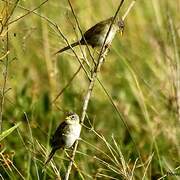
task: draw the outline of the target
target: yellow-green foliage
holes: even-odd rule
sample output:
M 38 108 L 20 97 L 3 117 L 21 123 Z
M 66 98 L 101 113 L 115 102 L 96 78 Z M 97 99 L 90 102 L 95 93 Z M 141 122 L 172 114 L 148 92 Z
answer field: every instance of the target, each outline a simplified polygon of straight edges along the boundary
M 129 179 L 130 175 L 135 179 L 151 179 L 166 176 L 168 172 L 172 172 L 168 179 L 178 178 L 174 173 L 180 174 L 179 142 L 180 136 L 179 126 L 180 120 L 180 64 L 179 51 L 180 43 L 179 39 L 180 33 L 180 0 L 138 0 L 128 15 L 125 21 L 125 28 L 123 38 L 117 33 L 109 52 L 98 76 L 105 89 L 96 81 L 88 108 L 87 114 L 79 143 L 74 166 L 71 173 L 71 179 Z M 0 175 L 5 179 L 55 179 L 59 172 L 62 177 L 65 173 L 69 160 L 66 154 L 61 150 L 56 153 L 54 160 L 57 169 L 50 163 L 47 168 L 43 170 L 43 164 L 49 151 L 49 138 L 64 117 L 63 111 L 69 110 L 74 111 L 81 115 L 84 98 L 88 87 L 88 79 L 82 69 L 53 105 L 52 101 L 71 78 L 80 65 L 71 50 L 56 56 L 51 55 L 56 51 L 67 45 L 52 23 L 57 24 L 70 43 L 80 38 L 80 33 L 67 0 L 60 0 L 48 1 L 32 13 L 26 14 L 43 2 L 34 0 L 28 1 L 7 1 L 0 0 L 0 27 L 4 26 L 0 36 L 0 89 L 2 128 L 3 132 L 21 121 L 22 123 L 19 127 L 0 142 Z M 73 7 L 83 32 L 96 23 L 114 15 L 120 0 L 72 0 Z M 132 0 L 126 0 L 120 12 L 119 16 L 123 15 Z M 83 51 L 87 53 L 87 58 L 92 66 L 87 48 L 83 46 Z M 74 48 L 80 58 L 82 56 L 79 46 Z M 9 15 L 8 28 L 3 23 Z M 7 45 L 10 51 L 6 57 Z M 25 14 L 23 18 L 15 20 Z M 71 150 L 66 151 L 71 155 Z M 6 83 L 4 88 L 5 78 Z

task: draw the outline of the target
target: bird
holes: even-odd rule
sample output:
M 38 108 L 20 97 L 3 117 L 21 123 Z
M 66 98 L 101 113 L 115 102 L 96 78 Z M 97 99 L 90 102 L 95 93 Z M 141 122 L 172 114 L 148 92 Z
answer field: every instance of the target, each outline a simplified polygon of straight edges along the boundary
M 63 149 L 72 147 L 72 146 L 79 137 L 80 135 L 81 127 L 79 117 L 76 113 L 72 112 L 69 112 L 65 119 L 58 127 L 50 140 L 50 144 L 52 148 L 52 149 L 47 159 L 44 164 L 45 165 L 49 164 L 48 163 L 51 159 L 57 150 L 62 148 Z
M 81 44 L 82 45 L 89 45 L 93 48 L 97 47 L 101 47 L 102 46 L 104 42 L 109 29 L 112 22 L 114 18 L 112 17 L 109 18 L 100 22 L 96 24 L 86 31 L 79 41 L 72 43 L 72 44 L 65 47 L 61 49 L 54 53 L 54 55 L 61 53 L 69 49 Z M 114 21 L 112 26 L 105 43 L 105 46 L 110 45 L 117 31 L 120 31 L 122 36 L 124 29 L 124 24 L 123 20 L 119 19 L 121 20 L 116 20 Z

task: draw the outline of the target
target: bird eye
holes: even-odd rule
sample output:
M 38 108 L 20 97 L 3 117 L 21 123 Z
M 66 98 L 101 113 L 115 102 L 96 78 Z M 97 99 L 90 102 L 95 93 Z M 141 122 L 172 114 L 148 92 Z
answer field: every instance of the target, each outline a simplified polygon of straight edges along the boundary
M 71 119 L 73 119 L 74 121 L 75 117 L 74 114 L 73 116 L 72 114 Z

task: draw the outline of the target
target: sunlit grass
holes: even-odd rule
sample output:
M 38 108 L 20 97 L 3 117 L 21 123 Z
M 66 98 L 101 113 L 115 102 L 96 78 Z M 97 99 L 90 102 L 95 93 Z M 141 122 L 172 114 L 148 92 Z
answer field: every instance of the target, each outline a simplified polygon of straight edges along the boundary
M 180 137 L 178 125 L 180 116 L 179 103 L 179 48 L 180 44 L 179 37 L 179 25 L 180 19 L 177 14 L 180 9 L 179 1 L 152 0 L 146 1 L 136 1 L 136 3 L 125 22 L 124 36 L 117 35 L 113 42 L 109 53 L 98 77 L 111 99 L 107 95 L 100 84 L 96 82 L 90 102 L 79 145 L 71 175 L 71 179 L 131 179 L 151 179 L 165 176 L 170 170 L 174 173 L 179 172 L 179 141 Z M 56 105 L 52 105 L 52 101 L 61 90 L 69 81 L 80 65 L 70 50 L 58 56 L 51 56 L 55 51 L 66 45 L 65 41 L 58 35 L 53 26 L 44 19 L 35 14 L 30 14 L 8 26 L 9 51 L 8 76 L 6 87 L 7 92 L 3 95 L 4 72 L 6 59 L 6 38 L 7 34 L 5 30 L 0 35 L 0 100 L 4 95 L 5 99 L 3 106 L 3 132 L 19 122 L 23 122 L 16 131 L 12 132 L 0 142 L 1 147 L 0 168 L 1 176 L 5 179 L 16 179 L 20 177 L 26 179 L 49 179 L 64 175 L 69 161 L 66 153 L 61 150 L 57 152 L 53 160 L 45 170 L 43 165 L 49 150 L 49 138 L 64 117 L 64 113 L 59 108 L 64 111 L 71 110 L 81 114 L 82 106 L 88 83 L 87 78 L 82 69 L 56 102 Z M 117 7 L 118 0 L 99 1 L 91 0 L 84 1 L 79 0 L 72 3 L 83 32 L 96 23 L 113 15 Z M 70 42 L 76 41 L 80 34 L 67 1 L 49 1 L 40 8 L 36 12 L 48 18 L 59 26 Z M 22 1 L 17 4 L 31 10 L 39 5 L 40 1 Z M 20 7 L 16 7 L 12 16 L 9 21 L 13 20 L 27 12 Z M 0 20 L 5 16 L 3 7 L 6 3 L 0 1 Z M 125 1 L 122 11 L 123 14 L 131 1 Z M 79 46 L 74 49 L 82 58 Z M 178 176 L 168 176 L 169 179 L 178 178 Z M 82 48 L 87 54 L 87 58 L 90 59 L 85 47 Z M 122 119 L 127 123 L 128 128 L 123 124 Z M 117 109 L 112 104 L 112 100 Z

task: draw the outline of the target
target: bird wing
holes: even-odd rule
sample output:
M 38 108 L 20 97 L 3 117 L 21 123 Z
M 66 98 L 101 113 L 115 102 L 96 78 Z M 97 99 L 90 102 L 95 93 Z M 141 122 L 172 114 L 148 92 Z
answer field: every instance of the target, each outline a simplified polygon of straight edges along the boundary
M 104 20 L 96 24 L 84 33 L 84 36 L 87 42 L 88 42 L 88 39 L 91 39 L 92 35 L 97 34 L 95 35 L 101 34 L 104 29 L 104 25 L 105 26 L 112 21 L 113 18 L 111 16 L 111 18 Z
M 67 126 L 67 122 L 65 121 L 63 121 L 58 127 L 55 132 L 51 139 L 50 138 L 50 143 L 51 147 L 55 148 L 59 148 L 63 147 L 64 143 L 65 143 L 63 139 L 62 140 L 62 135 L 66 126 Z

